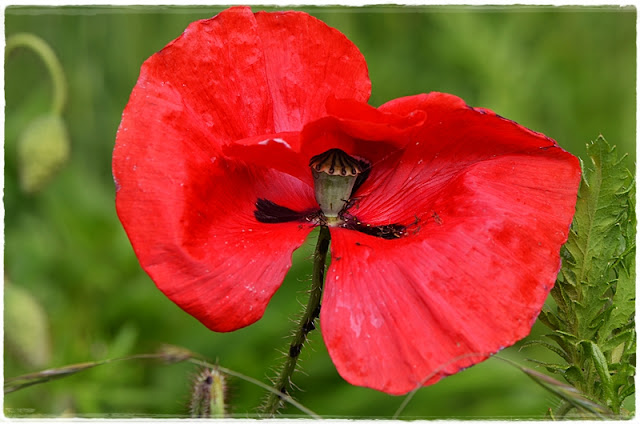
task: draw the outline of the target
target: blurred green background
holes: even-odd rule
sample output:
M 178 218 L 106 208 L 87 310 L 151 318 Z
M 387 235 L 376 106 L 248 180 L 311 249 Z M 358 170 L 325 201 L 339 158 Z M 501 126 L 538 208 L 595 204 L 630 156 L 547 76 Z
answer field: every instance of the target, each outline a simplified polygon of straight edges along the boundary
M 264 381 L 281 362 L 294 317 L 300 311 L 310 279 L 313 234 L 309 244 L 295 254 L 294 266 L 259 323 L 230 334 L 214 334 L 165 298 L 141 269 L 115 214 L 110 158 L 121 113 L 136 82 L 141 62 L 178 36 L 191 21 L 214 16 L 221 7 L 10 7 L 4 10 L 6 38 L 21 31 L 35 34 L 47 41 L 61 60 L 68 81 L 69 99 L 63 115 L 71 144 L 71 158 L 51 182 L 35 195 L 22 192 L 18 181 L 17 146 L 19 135 L 33 119 L 49 110 L 52 86 L 41 61 L 30 51 L 18 48 L 5 62 L 5 286 L 10 287 L 18 318 L 5 316 L 5 378 L 50 367 L 154 351 L 163 343 L 186 347 L 236 371 Z M 488 108 L 557 140 L 566 149 L 583 157 L 586 143 L 601 134 L 629 156 L 624 165 L 635 168 L 636 9 L 632 8 L 452 7 L 301 7 L 342 32 L 358 46 L 368 62 L 373 88 L 371 103 L 376 106 L 396 97 L 431 91 L 449 92 L 464 98 L 470 105 Z M 190 384 L 197 370 L 190 364 L 165 365 L 149 361 L 116 363 L 4 396 L 5 414 L 12 416 L 107 416 L 112 417 L 185 416 Z M 494 358 L 417 392 L 401 417 L 417 418 L 540 418 L 559 401 L 510 365 Z M 404 399 L 349 385 L 339 377 L 327 354 L 318 330 L 302 352 L 302 372 L 294 374 L 298 401 L 325 417 L 391 417 Z M 229 411 L 238 416 L 249 416 L 264 397 L 263 389 L 234 378 L 229 383 Z M 556 359 L 539 350 L 515 346 L 498 354 L 525 364 L 525 358 Z M 299 414 L 289 406 L 284 414 Z M 545 331 L 536 324 L 534 334 Z

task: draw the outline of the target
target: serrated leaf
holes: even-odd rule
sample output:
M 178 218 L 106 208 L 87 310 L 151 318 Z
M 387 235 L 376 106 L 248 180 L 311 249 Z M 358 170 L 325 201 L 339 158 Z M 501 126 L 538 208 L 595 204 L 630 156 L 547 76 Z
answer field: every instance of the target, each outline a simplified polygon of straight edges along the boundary
M 609 370 L 612 376 L 614 391 L 619 392 L 621 387 L 625 387 L 628 385 L 634 385 L 635 367 L 631 364 L 627 362 L 619 362 L 621 363 L 610 364 Z
M 630 341 L 634 336 L 635 330 L 631 329 L 622 332 L 614 336 L 601 345 L 601 350 L 606 353 L 622 346 L 621 349 L 624 350 L 626 342 Z M 620 361 L 612 358 L 613 363 Z
M 618 267 L 619 273 L 614 295 L 612 299 L 612 310 L 607 320 L 600 331 L 601 339 L 608 337 L 614 330 L 622 327 L 631 320 L 635 312 L 635 258 L 627 264 L 623 263 Z M 632 252 L 635 257 L 635 247 Z
M 564 374 L 565 379 L 573 385 L 576 386 L 582 386 L 585 382 L 585 378 L 580 368 L 574 365 L 567 368 Z
M 567 283 L 560 281 L 568 279 L 567 278 L 564 273 L 571 272 L 562 267 L 557 282 L 553 288 L 550 293 L 556 303 L 557 307 L 557 314 L 560 315 L 564 313 L 569 310 L 570 299 L 566 298 L 566 294 L 562 287 L 566 287 Z M 563 260 L 563 265 L 567 263 Z
M 538 317 L 539 320 L 545 325 L 549 328 L 553 330 L 556 330 L 560 328 L 560 324 L 558 318 L 551 312 L 547 310 L 542 310 Z
M 635 388 L 633 385 L 626 388 L 626 389 L 622 391 L 620 395 L 620 399 L 623 400 L 627 398 L 629 396 L 634 394 L 635 392 Z
M 603 389 L 607 406 L 611 407 L 616 414 L 619 412 L 619 403 L 617 398 L 614 393 L 612 379 L 610 374 L 605 356 L 596 344 L 590 341 L 584 341 L 580 344 L 584 346 L 590 357 L 600 378 L 600 382 Z
M 571 353 L 575 351 L 575 341 L 572 339 L 563 335 L 555 333 L 544 334 L 544 336 L 557 343 L 563 351 L 567 353 L 567 355 L 571 356 Z
M 612 407 L 617 414 L 620 409 L 620 393 L 629 391 L 629 385 L 633 385 L 634 368 L 630 363 L 635 352 L 635 245 L 636 218 L 635 213 L 635 184 L 633 176 L 622 164 L 615 150 L 602 136 L 586 147 L 591 163 L 587 166 L 583 163 L 583 178 L 579 191 L 575 214 L 568 240 L 561 252 L 562 268 L 555 286 L 551 292 L 557 306 L 555 313 L 541 314 L 541 321 L 555 331 L 544 336 L 555 342 L 565 354 L 563 358 L 568 362 L 564 375 L 565 379 L 590 398 Z
M 591 160 L 591 167 L 584 166 L 583 179 L 579 192 L 572 229 L 564 248 L 573 260 L 564 262 L 563 273 L 565 280 L 571 281 L 573 276 L 576 292 L 572 299 L 576 302 L 572 305 L 577 319 L 574 326 L 577 331 L 576 336 L 582 339 L 593 339 L 598 326 L 595 320 L 602 311 L 607 301 L 603 295 L 611 285 L 608 275 L 614 257 L 621 247 L 621 228 L 618 224 L 628 211 L 628 193 L 632 183 L 632 178 L 625 168 L 621 166 L 614 147 L 610 146 L 602 136 L 595 141 L 589 144 L 587 150 Z M 566 282 L 558 285 L 558 290 L 569 289 Z
M 521 348 L 524 348 L 530 346 L 536 345 L 544 347 L 549 350 L 555 353 L 562 358 L 567 362 L 571 361 L 566 352 L 551 344 L 540 340 L 531 340 L 522 344 Z
M 624 351 L 625 343 L 623 342 L 618 345 L 612 349 L 611 350 L 611 359 L 612 365 L 616 364 L 620 362 L 624 353 Z
M 565 340 L 569 343 L 570 343 L 574 344 L 578 342 L 578 338 L 573 334 L 565 331 L 559 330 L 557 330 L 552 333 L 548 336 L 550 337 L 554 336 L 563 338 Z
M 636 352 L 636 347 L 637 333 L 635 332 L 635 328 L 636 327 L 632 326 L 633 332 L 632 338 L 629 340 L 625 346 L 625 353 L 628 355 L 637 353 Z
M 550 372 L 563 374 L 567 370 L 568 366 L 563 364 L 561 364 L 551 363 L 534 359 L 530 358 L 525 359 L 529 362 L 531 362 L 544 367 Z

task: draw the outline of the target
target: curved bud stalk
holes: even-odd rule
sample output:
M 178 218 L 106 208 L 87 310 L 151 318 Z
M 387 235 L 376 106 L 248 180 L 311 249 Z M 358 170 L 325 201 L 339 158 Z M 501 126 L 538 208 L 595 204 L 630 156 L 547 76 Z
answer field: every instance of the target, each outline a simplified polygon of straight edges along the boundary
M 9 56 L 13 50 L 19 47 L 28 48 L 38 55 L 38 57 L 42 59 L 51 78 L 53 86 L 53 96 L 51 110 L 54 114 L 60 115 L 64 108 L 67 98 L 67 84 L 63 68 L 53 49 L 41 38 L 29 33 L 20 33 L 8 36 L 5 49 L 5 61 Z
M 18 33 L 7 38 L 5 53 L 6 60 L 14 49 L 21 47 L 30 49 L 43 61 L 52 81 L 53 89 L 53 96 L 50 112 L 32 120 L 19 137 L 17 149 L 19 174 L 22 191 L 29 193 L 38 192 L 57 172 L 62 165 L 68 160 L 70 148 L 68 132 L 62 114 L 67 98 L 67 84 L 62 65 L 51 47 L 42 39 L 32 34 L 26 33 Z

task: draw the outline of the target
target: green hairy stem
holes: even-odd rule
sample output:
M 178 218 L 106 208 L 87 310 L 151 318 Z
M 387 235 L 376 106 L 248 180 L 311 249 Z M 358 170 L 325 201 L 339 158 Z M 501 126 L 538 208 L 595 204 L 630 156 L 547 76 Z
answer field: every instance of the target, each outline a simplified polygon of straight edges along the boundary
M 288 396 L 291 391 L 292 385 L 291 378 L 303 345 L 306 340 L 308 333 L 315 328 L 314 320 L 319 317 L 320 309 L 320 305 L 326 265 L 326 261 L 330 240 L 330 233 L 328 227 L 322 226 L 320 230 L 314 256 L 312 279 L 312 284 L 309 299 L 303 315 L 298 322 L 293 339 L 290 344 L 286 361 L 277 378 L 273 387 L 275 390 L 270 392 L 267 399 L 260 412 L 267 416 L 273 416 L 282 407 L 284 396 Z

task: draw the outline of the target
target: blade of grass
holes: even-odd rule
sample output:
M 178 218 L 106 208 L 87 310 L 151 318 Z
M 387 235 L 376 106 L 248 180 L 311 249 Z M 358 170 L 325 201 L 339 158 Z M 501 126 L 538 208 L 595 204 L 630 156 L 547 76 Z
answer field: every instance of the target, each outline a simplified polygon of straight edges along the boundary
M 4 383 L 4 393 L 7 394 L 20 390 L 33 385 L 45 383 L 54 380 L 74 375 L 80 372 L 100 366 L 120 361 L 124 361 L 144 359 L 157 359 L 162 360 L 166 363 L 175 363 L 185 361 L 197 365 L 211 368 L 213 367 L 226 374 L 243 380 L 260 387 L 270 392 L 274 392 L 273 388 L 253 378 L 223 367 L 215 365 L 200 358 L 200 355 L 183 348 L 174 346 L 164 346 L 159 352 L 155 353 L 133 355 L 99 361 L 79 363 L 28 374 L 6 379 Z M 315 419 L 322 419 L 319 415 L 304 406 L 289 396 L 280 394 L 283 400 L 298 409 L 305 414 Z
M 443 364 L 437 368 L 432 372 L 425 377 L 421 382 L 416 385 L 416 388 L 407 394 L 403 401 L 394 414 L 392 418 L 393 420 L 397 419 L 406 407 L 416 394 L 418 390 L 422 388 L 425 382 L 429 380 L 443 369 L 452 364 L 462 359 L 470 357 L 481 356 L 486 357 L 486 354 L 474 353 L 467 354 L 458 356 Z
M 562 399 L 573 407 L 591 414 L 600 419 L 611 419 L 613 415 L 607 408 L 588 399 L 578 390 L 574 387 L 560 382 L 551 377 L 529 368 L 520 365 L 506 358 L 498 357 L 497 358 L 517 368 L 523 372 L 539 385 Z

